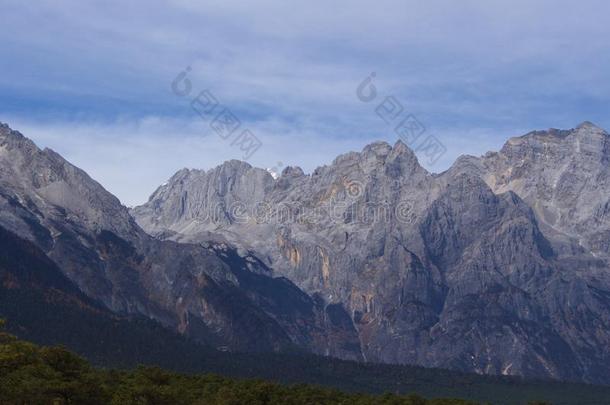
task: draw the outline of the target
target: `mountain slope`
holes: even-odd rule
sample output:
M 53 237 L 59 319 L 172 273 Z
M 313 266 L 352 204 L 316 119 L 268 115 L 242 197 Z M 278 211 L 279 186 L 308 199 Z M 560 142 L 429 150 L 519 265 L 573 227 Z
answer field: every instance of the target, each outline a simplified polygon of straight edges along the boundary
M 514 404 L 536 399 L 558 403 L 599 403 L 610 395 L 610 388 L 583 385 L 534 381 L 527 382 L 508 378 L 500 379 L 440 370 L 347 362 L 301 354 L 293 356 L 267 353 L 247 354 L 221 352 L 194 343 L 161 327 L 149 320 L 120 317 L 85 296 L 38 247 L 0 227 L 0 318 L 6 319 L 8 329 L 21 338 L 45 345 L 62 345 L 84 356 L 97 366 L 108 367 L 131 368 L 141 364 L 155 365 L 183 372 L 212 372 L 240 378 L 260 378 L 287 383 L 307 383 L 327 386 L 349 391 L 379 394 L 384 392 L 419 393 L 431 397 L 459 396 L 479 401 Z
M 277 180 L 244 162 L 230 161 L 211 171 L 181 170 L 153 194 L 148 203 L 131 211 L 135 219 L 149 233 L 186 244 L 211 239 L 227 241 L 253 253 L 277 274 L 287 277 L 304 291 L 346 308 L 356 325 L 365 360 L 447 367 L 474 372 L 548 377 L 610 383 L 610 277 L 608 256 L 604 252 L 610 227 L 606 217 L 610 135 L 586 122 L 573 130 L 536 132 L 510 140 L 500 152 L 480 157 L 461 157 L 450 170 L 436 176 L 425 171 L 405 144 L 373 143 L 358 153 L 348 153 L 308 175 L 298 168 L 287 168 Z
M 272 278 L 270 270 L 248 252 L 238 251 L 225 243 L 199 244 L 182 244 L 154 239 L 142 231 L 119 201 L 81 170 L 73 166 L 51 150 L 40 150 L 27 138 L 3 124 L 0 128 L 0 226 L 36 244 L 82 292 L 118 314 L 143 316 L 156 320 L 166 327 L 199 341 L 233 350 L 250 351 L 294 350 L 301 347 L 313 352 L 336 354 L 346 358 L 360 358 L 358 338 L 352 324 L 341 321 L 347 317 L 339 306 L 327 306 L 323 301 L 307 295 L 286 279 Z M 337 311 L 340 317 L 330 316 Z
M 198 351 L 212 356 L 214 350 L 191 343 L 177 334 L 166 330 L 150 320 L 138 318 L 127 318 L 116 315 L 99 303 L 84 295 L 37 246 L 0 227 L 0 318 L 7 320 L 7 329 L 22 338 L 46 345 L 63 345 L 85 356 L 95 364 L 116 367 L 132 367 L 138 364 L 159 364 L 171 368 L 194 369 L 196 365 L 186 362 L 186 354 Z

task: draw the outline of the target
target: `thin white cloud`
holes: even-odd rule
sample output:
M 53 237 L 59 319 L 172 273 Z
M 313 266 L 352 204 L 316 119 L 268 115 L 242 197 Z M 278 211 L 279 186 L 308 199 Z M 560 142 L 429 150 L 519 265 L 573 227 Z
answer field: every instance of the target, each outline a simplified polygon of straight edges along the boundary
M 92 174 L 128 204 L 140 203 L 154 188 L 176 170 L 185 166 L 208 168 L 240 155 L 213 135 L 202 136 L 206 124 L 197 121 L 185 100 L 172 95 L 168 84 L 185 66 L 191 66 L 195 90 L 209 88 L 266 144 L 252 161 L 263 168 L 277 163 L 298 164 L 308 171 L 348 150 L 357 150 L 370 141 L 384 139 L 393 142 L 397 135 L 374 114 L 374 106 L 359 102 L 355 96 L 356 85 L 374 70 L 380 97 L 393 95 L 447 146 L 448 152 L 432 170 L 441 170 L 462 153 L 479 154 L 498 147 L 510 135 L 534 128 L 569 127 L 588 119 L 610 127 L 610 27 L 606 21 L 610 5 L 602 0 L 584 2 L 540 0 L 458 1 L 341 0 L 336 2 L 267 0 L 252 2 L 229 0 L 188 1 L 184 0 L 112 1 L 43 0 L 35 2 L 4 0 L 0 36 L 5 56 L 0 61 L 0 118 L 44 145 L 49 145 Z

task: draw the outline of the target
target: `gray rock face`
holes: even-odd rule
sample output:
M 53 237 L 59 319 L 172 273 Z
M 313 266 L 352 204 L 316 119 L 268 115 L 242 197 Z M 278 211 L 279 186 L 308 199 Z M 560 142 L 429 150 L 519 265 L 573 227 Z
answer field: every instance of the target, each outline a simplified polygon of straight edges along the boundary
M 118 313 L 141 315 L 151 318 L 194 339 L 229 349 L 247 351 L 266 351 L 304 348 L 312 352 L 356 359 L 361 359 L 358 336 L 349 316 L 340 305 L 328 303 L 316 296 L 309 296 L 285 278 L 273 278 L 270 269 L 247 250 L 238 250 L 222 241 L 209 243 L 183 244 L 155 239 L 144 232 L 118 200 L 81 170 L 73 166 L 51 150 L 40 150 L 31 141 L 7 126 L 0 124 L 0 226 L 38 245 L 83 292 Z M 230 179 L 220 172 L 217 181 L 230 184 Z
M 205 240 L 221 241 L 252 253 L 277 275 L 288 278 L 308 294 L 345 308 L 357 329 L 361 353 L 366 360 L 445 367 L 478 372 L 610 382 L 610 196 L 609 183 L 610 135 L 587 122 L 571 130 L 541 131 L 510 139 L 501 151 L 480 157 L 463 156 L 446 172 L 436 175 L 428 173 L 405 144 L 373 143 L 359 153 L 347 153 L 308 175 L 298 168 L 287 168 L 278 179 L 245 163 L 232 161 L 210 171 L 182 170 L 151 196 L 149 202 L 132 210 L 133 217 L 148 232 L 162 239 L 191 244 Z
M 532 206 L 541 225 L 554 240 L 568 242 L 569 249 L 566 253 L 570 255 L 572 249 L 581 249 L 594 255 L 608 257 L 608 242 L 610 222 L 610 138 L 606 132 L 586 121 L 574 130 L 568 131 L 551 130 L 544 132 L 534 132 L 519 138 L 510 139 L 499 153 L 486 155 L 482 161 L 485 179 L 495 192 L 513 190 Z

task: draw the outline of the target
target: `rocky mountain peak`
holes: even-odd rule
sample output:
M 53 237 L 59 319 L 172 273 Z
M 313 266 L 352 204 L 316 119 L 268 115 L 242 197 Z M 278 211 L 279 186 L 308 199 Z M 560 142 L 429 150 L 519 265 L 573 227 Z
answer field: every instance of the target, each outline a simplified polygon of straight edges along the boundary
M 381 158 L 385 158 L 390 152 L 392 148 L 387 142 L 383 141 L 377 141 L 367 145 L 363 149 L 361 154 L 364 156 L 373 156 Z
M 585 144 L 589 144 L 593 149 L 600 149 L 600 150 L 610 142 L 610 135 L 602 128 L 588 121 L 585 121 L 572 130 L 572 136 L 579 139 L 577 141 Z
M 19 149 L 26 154 L 39 153 L 40 149 L 29 139 L 24 136 L 18 131 L 16 131 L 10 128 L 9 125 L 0 122 L 0 147 L 8 149 Z
M 23 135 L 21 134 L 17 131 L 12 130 L 8 124 L 1 122 L 0 123 L 0 137 L 6 137 L 12 134 L 12 135 L 17 136 L 21 136 L 23 139 Z
M 540 131 L 532 131 L 522 136 L 510 138 L 500 151 L 500 155 L 511 160 L 537 161 L 543 160 L 552 165 L 566 160 L 583 159 L 598 161 L 603 160 L 601 156 L 607 156 L 610 151 L 610 135 L 603 129 L 588 121 L 586 121 L 569 130 L 551 129 Z
M 329 170 L 341 170 L 345 169 L 351 171 L 356 167 L 365 174 L 370 174 L 374 172 L 381 173 L 385 171 L 386 175 L 392 177 L 419 172 L 427 172 L 420 165 L 414 152 L 406 145 L 402 141 L 398 140 L 393 146 L 384 141 L 374 142 L 365 146 L 361 152 L 351 152 L 338 156 L 330 166 Z
M 304 172 L 301 167 L 297 166 L 288 166 L 281 172 L 281 177 L 300 177 L 305 175 Z
M 360 155 L 362 160 L 372 159 L 373 158 L 380 162 L 384 163 L 398 159 L 404 160 L 417 161 L 417 158 L 415 154 L 405 143 L 399 140 L 392 146 L 384 141 L 374 142 L 364 147 Z
M 253 168 L 250 164 L 244 161 L 239 160 L 235 159 L 230 160 L 226 161 L 212 170 L 231 171 L 246 171 Z
M 12 130 L 5 124 L 0 127 L 0 184 L 11 191 L 15 200 L 26 202 L 31 206 L 37 206 L 38 211 L 45 213 L 46 219 L 65 220 L 66 218 L 92 230 L 110 230 L 119 235 L 130 235 L 134 224 L 126 208 L 122 206 L 119 200 L 83 171 L 67 162 L 62 156 L 48 148 L 41 150 L 30 140 L 17 131 Z
M 605 130 L 604 129 L 589 121 L 585 121 L 581 123 L 574 129 L 579 130 L 593 131 L 600 132 L 605 132 Z
M 397 140 L 392 148 L 393 153 L 396 154 L 406 154 L 410 155 L 415 156 L 415 154 L 401 139 Z
M 418 174 L 426 177 L 429 173 L 420 165 L 417 157 L 413 151 L 405 144 L 400 140 L 398 140 L 393 147 L 386 160 L 386 172 L 390 177 L 411 176 Z

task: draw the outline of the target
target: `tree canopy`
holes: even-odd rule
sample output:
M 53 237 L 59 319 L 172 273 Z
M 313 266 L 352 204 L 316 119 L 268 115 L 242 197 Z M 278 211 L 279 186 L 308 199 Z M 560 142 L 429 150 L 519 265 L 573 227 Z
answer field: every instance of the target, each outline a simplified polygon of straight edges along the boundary
M 233 405 L 242 404 L 262 405 L 269 404 L 360 404 L 433 405 L 468 404 L 472 402 L 455 399 L 439 399 L 427 400 L 417 395 L 402 396 L 387 394 L 379 396 L 346 393 L 332 389 L 303 384 L 297 385 L 284 385 L 259 380 L 226 378 L 211 374 L 197 375 L 188 375 L 167 371 L 157 367 L 141 367 L 128 371 L 108 370 L 95 368 L 82 358 L 62 347 L 43 347 L 21 340 L 5 332 L 0 332 L 0 404 L 91 404 L 141 405 L 148 404 L 162 405 L 213 404 Z

